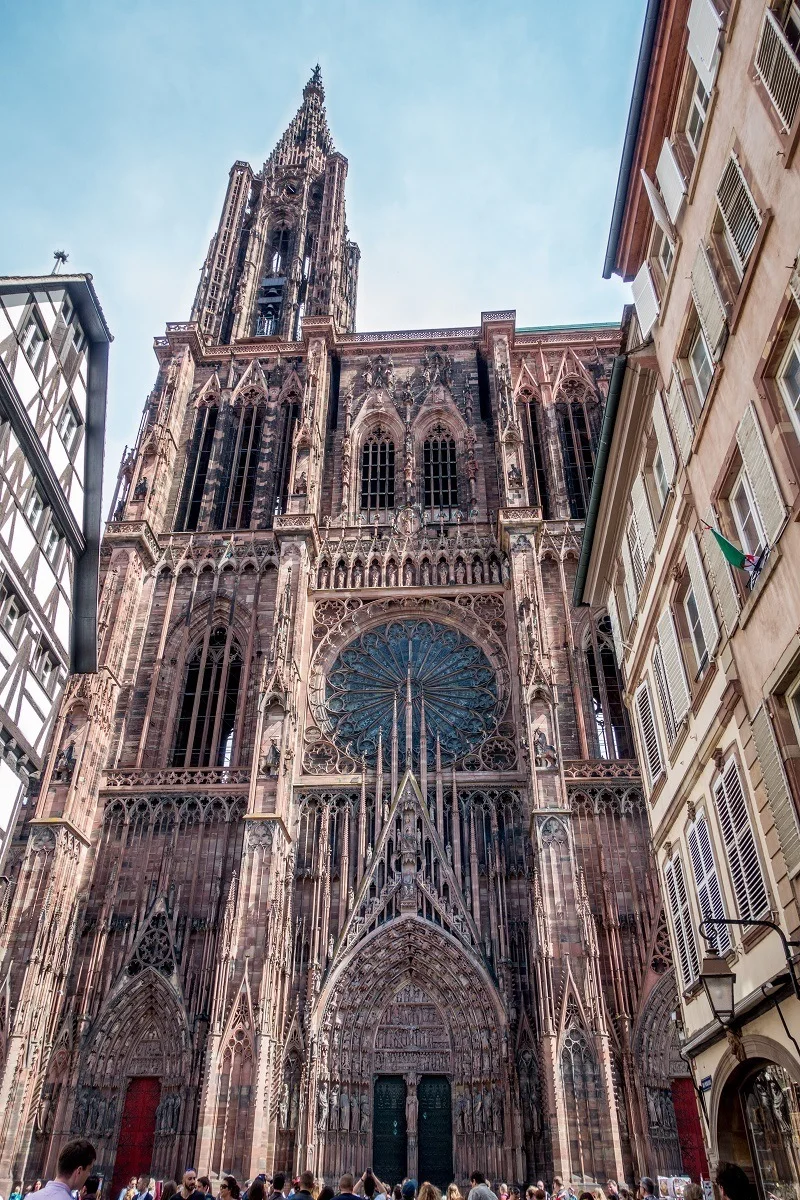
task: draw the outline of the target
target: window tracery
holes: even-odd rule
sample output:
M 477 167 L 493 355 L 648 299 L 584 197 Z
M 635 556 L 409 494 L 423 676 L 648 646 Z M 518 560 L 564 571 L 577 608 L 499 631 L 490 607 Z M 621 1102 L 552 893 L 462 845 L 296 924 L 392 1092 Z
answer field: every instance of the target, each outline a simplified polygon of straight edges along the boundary
M 362 445 L 361 466 L 361 488 L 360 507 L 363 513 L 384 512 L 395 508 L 395 445 L 389 433 L 382 426 L 376 426 Z
M 226 628 L 217 627 L 210 630 L 189 658 L 177 725 L 172 758 L 173 765 L 194 766 L 230 766 L 232 761 L 239 686 L 242 668 L 241 650 Z
M 423 444 L 424 507 L 427 509 L 450 510 L 458 508 L 458 491 L 456 449 L 455 441 L 448 428 L 439 423 L 431 429 Z
M 254 501 L 256 477 L 259 461 L 264 415 L 263 405 L 248 402 L 236 415 L 235 427 L 232 431 L 232 451 L 226 489 L 223 498 L 220 528 L 246 528 L 250 526 Z
M 610 618 L 606 615 L 590 623 L 585 642 L 585 656 L 588 674 L 591 705 L 597 743 L 598 756 L 607 759 L 633 758 L 634 754 L 628 720 L 622 696 L 623 690 L 616 662 Z
M 584 519 L 587 513 L 595 460 L 597 433 L 596 426 L 600 408 L 595 398 L 573 379 L 565 383 L 561 390 L 561 397 L 556 405 L 561 441 L 566 485 L 571 517 L 575 519 Z
M 195 420 L 194 434 L 187 458 L 184 480 L 183 493 L 177 519 L 175 525 L 176 529 L 189 531 L 198 529 L 198 525 L 218 416 L 218 409 L 216 405 L 209 405 L 198 409 Z

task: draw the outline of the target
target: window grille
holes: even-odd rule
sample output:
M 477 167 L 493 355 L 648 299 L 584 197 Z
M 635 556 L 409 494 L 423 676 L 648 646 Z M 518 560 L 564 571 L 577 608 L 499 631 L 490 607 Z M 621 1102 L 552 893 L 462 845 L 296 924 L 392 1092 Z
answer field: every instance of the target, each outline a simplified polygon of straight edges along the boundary
M 457 470 L 455 441 L 445 432 L 441 432 L 430 438 L 425 440 L 423 448 L 424 482 L 424 504 L 426 508 L 458 508 Z
M 389 440 L 381 429 L 376 429 L 362 447 L 361 510 L 366 512 L 391 510 L 395 507 L 395 449 L 393 441 Z
M 587 513 L 594 466 L 594 441 L 584 401 L 578 400 L 558 404 L 565 474 L 571 518 L 584 519 Z
M 203 766 L 226 766 L 231 764 L 238 696 L 242 665 L 241 651 L 227 629 L 219 627 L 213 629 L 196 648 L 188 662 L 173 752 L 173 765 L 190 767 Z
M 765 12 L 755 59 L 755 68 L 781 120 L 783 131 L 787 134 L 792 128 L 800 101 L 800 62 L 794 49 L 775 15 L 768 6 Z
M 233 468 L 229 481 L 222 528 L 248 528 L 251 521 L 260 448 L 263 414 L 261 406 L 246 405 L 240 413 L 237 426 L 233 460 Z
M 218 412 L 216 405 L 199 410 L 197 415 L 193 443 L 188 455 L 186 472 L 184 479 L 184 493 L 182 502 L 183 518 L 176 521 L 176 529 L 197 530 L 214 437 Z

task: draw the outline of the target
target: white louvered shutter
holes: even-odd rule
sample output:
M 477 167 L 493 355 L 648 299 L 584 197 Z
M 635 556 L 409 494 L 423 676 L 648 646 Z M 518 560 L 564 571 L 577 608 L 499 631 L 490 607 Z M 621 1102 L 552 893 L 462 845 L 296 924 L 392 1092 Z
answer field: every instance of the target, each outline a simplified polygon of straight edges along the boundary
M 643 262 L 632 283 L 633 298 L 643 339 L 647 337 L 658 319 L 660 308 L 659 301 L 648 262 Z
M 719 640 L 720 633 L 707 583 L 699 547 L 694 533 L 690 532 L 687 539 L 685 551 L 687 565 L 704 639 L 709 655 L 713 655 Z
M 705 817 L 701 814 L 689 828 L 688 843 L 695 881 L 699 907 L 703 918 L 725 919 L 726 914 L 708 827 Z M 707 930 L 711 947 L 716 952 L 724 955 L 731 949 L 731 941 L 727 926 L 708 926 Z
M 656 169 L 656 176 L 667 212 L 673 225 L 675 225 L 680 214 L 686 192 L 686 183 L 674 152 L 672 145 L 669 140 L 665 138 Z
M 736 155 L 731 153 L 717 188 L 717 200 L 721 216 L 730 240 L 730 246 L 738 262 L 741 273 L 743 273 L 756 242 L 761 222 L 761 214 L 747 183 Z
M 737 430 L 737 440 L 768 541 L 773 545 L 784 523 L 786 511 L 779 487 L 770 460 L 753 404 L 751 403 L 746 410 Z
M 638 722 L 640 735 L 649 782 L 651 787 L 664 769 L 648 684 L 644 682 L 637 690 L 635 694 L 635 706 Z
M 622 539 L 622 557 L 624 577 L 624 588 L 629 618 L 631 622 L 636 618 L 638 607 L 638 589 L 635 576 L 628 542 L 627 533 L 623 530 Z
M 667 740 L 670 747 L 674 744 L 677 733 L 677 724 L 667 683 L 662 653 L 660 645 L 656 644 L 653 650 L 652 657 L 653 671 L 660 704 L 667 736 Z
M 685 466 L 689 458 L 694 435 L 693 426 L 686 403 L 680 379 L 676 370 L 673 371 L 667 398 L 669 415 L 681 460 Z
M 755 743 L 761 765 L 765 788 L 775 823 L 776 830 L 789 874 L 793 874 L 800 866 L 800 821 L 787 779 L 769 713 L 763 704 L 757 711 L 751 723 Z
M 656 223 L 674 246 L 675 236 L 670 219 L 661 196 L 654 182 L 650 178 L 642 167 L 640 173 L 647 197 Z
M 618 607 L 615 594 L 612 589 L 609 593 L 607 599 L 607 609 L 611 625 L 616 657 L 618 665 L 621 665 L 624 657 L 624 646 L 620 624 Z
M 735 628 L 740 610 L 739 594 L 734 584 L 731 569 L 710 529 L 706 528 L 703 533 L 703 546 L 726 631 L 730 637 Z M 706 524 L 716 527 L 716 516 L 711 508 L 707 513 Z
M 687 23 L 689 34 L 688 53 L 707 91 L 712 89 L 718 66 L 720 33 L 722 25 L 721 17 L 711 0 L 692 0 Z
M 655 543 L 655 532 L 643 477 L 639 474 L 633 483 L 631 495 L 634 515 L 639 535 L 639 539 L 645 564 L 647 563 L 652 555 Z
M 712 357 L 715 362 L 719 361 L 723 351 L 727 337 L 727 316 L 720 290 L 704 244 L 700 242 L 691 273 L 691 290 L 700 322 Z
M 658 447 L 668 483 L 672 483 L 675 475 L 676 461 L 662 398 L 660 391 L 656 391 L 654 399 L 653 412 L 653 423 Z
M 664 610 L 657 624 L 658 633 L 668 688 L 676 723 L 679 726 L 689 712 L 691 697 L 672 615 L 669 605 Z
M 681 860 L 676 853 L 665 867 L 666 891 L 670 909 L 682 985 L 684 989 L 690 986 L 699 975 L 700 969 L 696 943 Z
M 734 759 L 730 759 L 714 789 L 718 815 L 733 885 L 739 917 L 745 920 L 763 916 L 770 906 L 742 783 L 737 764 Z

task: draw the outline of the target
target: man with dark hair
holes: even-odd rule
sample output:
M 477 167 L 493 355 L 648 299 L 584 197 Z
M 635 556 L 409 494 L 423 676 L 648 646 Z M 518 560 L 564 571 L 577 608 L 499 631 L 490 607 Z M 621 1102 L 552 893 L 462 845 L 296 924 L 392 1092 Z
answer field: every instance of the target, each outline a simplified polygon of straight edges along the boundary
M 133 1200 L 153 1200 L 153 1195 L 151 1191 L 151 1178 L 149 1174 L 140 1174 L 137 1179 L 136 1186 L 137 1190 Z
M 72 1200 L 72 1192 L 83 1190 L 96 1160 L 96 1151 L 92 1143 L 85 1139 L 76 1139 L 65 1144 L 59 1153 L 56 1176 L 39 1191 L 37 1200 Z
M 179 1196 L 184 1200 L 205 1200 L 205 1195 L 198 1187 L 197 1173 L 194 1167 L 187 1167 L 184 1172 L 182 1184 L 179 1190 Z
M 214 1200 L 209 1176 L 205 1175 L 198 1177 L 197 1184 L 199 1190 L 203 1192 L 207 1200 Z M 140 1200 L 137 1196 L 134 1200 Z
M 299 1185 L 295 1190 L 293 1194 L 293 1200 L 312 1200 L 313 1194 L 315 1187 L 315 1180 L 313 1172 L 306 1170 L 301 1173 L 298 1180 Z
M 468 1200 L 497 1200 L 497 1196 L 488 1185 L 484 1174 L 480 1171 L 472 1171 L 470 1178 L 471 1188 L 468 1195 Z
M 743 1169 L 735 1164 L 723 1162 L 719 1164 L 716 1174 L 715 1182 L 724 1200 L 751 1200 L 753 1193 L 749 1179 Z
M 283 1200 L 284 1194 L 285 1181 L 286 1177 L 284 1172 L 279 1171 L 274 1174 L 272 1181 L 272 1189 L 270 1195 L 270 1200 Z
M 90 1175 L 86 1180 L 80 1194 L 82 1200 L 96 1200 L 97 1195 L 100 1187 L 100 1178 L 96 1175 Z
M 656 1186 L 652 1178 L 646 1176 L 641 1178 L 638 1191 L 638 1196 L 639 1200 L 648 1200 L 657 1197 Z

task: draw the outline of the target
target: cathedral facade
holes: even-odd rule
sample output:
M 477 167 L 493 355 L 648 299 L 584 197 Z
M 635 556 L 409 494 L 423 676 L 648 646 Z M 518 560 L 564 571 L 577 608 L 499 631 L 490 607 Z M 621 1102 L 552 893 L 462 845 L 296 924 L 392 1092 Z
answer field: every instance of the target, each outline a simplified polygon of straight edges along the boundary
M 163 1178 L 192 1162 L 212 1175 L 309 1168 L 329 1179 L 371 1165 L 383 1179 L 464 1180 L 476 1166 L 497 1180 L 594 1179 L 690 1169 L 700 1132 L 693 1086 L 674 1040 L 675 977 L 649 845 L 648 818 L 606 614 L 570 602 L 605 402 L 614 388 L 622 331 L 612 326 L 517 330 L 514 311 L 484 312 L 478 327 L 355 333 L 358 248 L 347 236 L 344 193 L 347 162 L 333 147 L 316 71 L 295 118 L 260 172 L 236 162 L 189 322 L 170 324 L 154 344 L 159 367 L 134 449 L 125 455 L 102 549 L 98 673 L 70 678 L 37 794 L 22 812 L 6 863 L 0 1020 L 0 1184 L 51 1174 L 59 1146 L 71 1135 L 90 1136 L 114 1188 L 147 1167 Z

